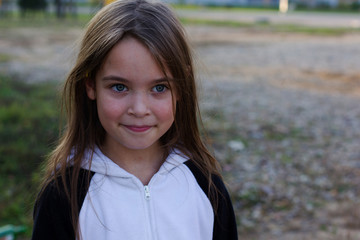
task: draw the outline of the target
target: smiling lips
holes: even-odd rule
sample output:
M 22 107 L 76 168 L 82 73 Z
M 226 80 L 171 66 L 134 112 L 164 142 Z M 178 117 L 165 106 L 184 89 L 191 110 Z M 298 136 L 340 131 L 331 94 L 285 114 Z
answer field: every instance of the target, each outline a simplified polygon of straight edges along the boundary
M 129 125 L 125 125 L 126 128 L 134 132 L 144 132 L 151 128 L 153 126 L 146 126 L 148 125 L 141 126 Z

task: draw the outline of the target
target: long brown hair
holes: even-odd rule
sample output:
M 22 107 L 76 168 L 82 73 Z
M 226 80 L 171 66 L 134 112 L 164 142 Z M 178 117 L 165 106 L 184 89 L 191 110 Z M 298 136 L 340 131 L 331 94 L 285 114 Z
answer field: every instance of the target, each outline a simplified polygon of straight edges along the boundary
M 95 146 L 102 146 L 106 133 L 98 119 L 96 103 L 88 98 L 86 92 L 85 81 L 94 80 L 96 73 L 109 52 L 125 35 L 129 34 L 143 43 L 150 51 L 165 74 L 168 70 L 174 79 L 176 96 L 176 110 L 174 123 L 168 131 L 159 139 L 168 153 L 172 148 L 176 148 L 190 158 L 209 180 L 209 191 L 212 186 L 211 174 L 218 174 L 218 163 L 209 152 L 201 139 L 198 125 L 199 121 L 199 113 L 192 56 L 186 38 L 184 29 L 172 11 L 165 5 L 161 3 L 150 3 L 144 0 L 120 0 L 106 6 L 98 12 L 90 22 L 83 37 L 76 63 L 70 72 L 65 83 L 62 96 L 64 109 L 66 110 L 66 126 L 59 143 L 48 159 L 43 187 L 59 177 L 64 184 L 69 180 L 71 185 L 63 184 L 71 206 L 72 223 L 78 237 L 78 204 L 77 181 L 84 153 L 88 149 L 94 150 Z M 70 163 L 68 159 L 71 154 L 72 158 L 71 164 L 73 168 L 72 175 L 66 180 L 66 170 Z

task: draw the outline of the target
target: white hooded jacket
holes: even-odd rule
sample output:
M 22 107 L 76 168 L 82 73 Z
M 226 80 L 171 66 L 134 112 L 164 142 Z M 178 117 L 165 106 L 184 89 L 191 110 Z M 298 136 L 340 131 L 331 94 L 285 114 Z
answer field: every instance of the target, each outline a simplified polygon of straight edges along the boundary
M 229 196 L 220 178 L 215 177 L 214 181 L 220 193 L 216 214 L 207 193 L 207 183 L 206 179 L 190 160 L 177 150 L 171 152 L 157 173 L 153 176 L 148 185 L 144 186 L 138 178 L 121 168 L 96 148 L 93 154 L 88 152 L 85 156 L 80 174 L 78 188 L 79 196 L 79 217 L 80 237 L 85 240 L 116 240 L 120 239 L 129 240 L 186 240 L 237 239 L 236 225 L 233 210 Z M 75 239 L 74 233 L 71 227 L 70 214 L 70 206 L 60 186 L 60 192 L 54 185 L 50 183 L 37 201 L 34 213 L 34 229 L 32 239 Z M 90 179 L 90 184 L 84 184 L 85 179 Z M 92 154 L 92 164 L 88 162 Z

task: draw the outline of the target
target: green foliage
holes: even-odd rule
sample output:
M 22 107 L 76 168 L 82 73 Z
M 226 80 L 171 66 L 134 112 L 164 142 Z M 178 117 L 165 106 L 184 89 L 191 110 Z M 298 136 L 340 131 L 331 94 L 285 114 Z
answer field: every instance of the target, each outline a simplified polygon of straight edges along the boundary
M 22 11 L 31 10 L 45 10 L 47 6 L 47 1 L 45 0 L 18 0 L 18 4 L 20 8 Z
M 350 9 L 354 11 L 359 11 L 360 9 L 360 2 L 354 2 L 350 5 Z
M 10 56 L 5 54 L 0 53 L 0 63 L 8 62 L 10 60 Z
M 31 213 L 34 197 L 37 190 L 35 186 L 38 182 L 37 171 L 46 154 L 50 151 L 50 147 L 56 140 L 58 133 L 58 110 L 56 98 L 56 85 L 53 83 L 29 84 L 0 75 L 0 177 L 0 225 L 11 224 L 24 224 L 29 225 L 31 222 Z
M 12 30 L 15 28 L 37 28 L 54 29 L 59 31 L 63 31 L 68 30 L 72 28 L 77 29 L 83 29 L 90 20 L 94 15 L 92 14 L 78 14 L 76 18 L 70 18 L 61 20 L 57 19 L 54 13 L 47 13 L 46 17 L 41 16 L 39 17 L 27 18 L 23 18 L 21 15 L 15 14 L 10 18 L 5 18 L 1 19 L 0 24 L 0 32 L 5 31 L 9 29 Z M 0 63 L 2 58 L 7 61 L 8 57 L 4 56 L 0 56 Z

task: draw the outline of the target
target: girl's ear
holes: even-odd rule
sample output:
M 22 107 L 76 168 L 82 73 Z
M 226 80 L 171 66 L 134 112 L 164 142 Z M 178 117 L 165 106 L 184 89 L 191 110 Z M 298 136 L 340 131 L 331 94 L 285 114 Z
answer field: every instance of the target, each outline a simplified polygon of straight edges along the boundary
M 88 77 L 85 81 L 87 95 L 89 99 L 94 100 L 96 99 L 96 92 L 95 81 L 93 79 L 89 78 Z

